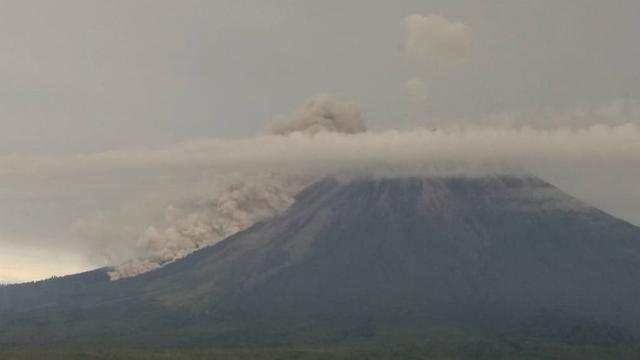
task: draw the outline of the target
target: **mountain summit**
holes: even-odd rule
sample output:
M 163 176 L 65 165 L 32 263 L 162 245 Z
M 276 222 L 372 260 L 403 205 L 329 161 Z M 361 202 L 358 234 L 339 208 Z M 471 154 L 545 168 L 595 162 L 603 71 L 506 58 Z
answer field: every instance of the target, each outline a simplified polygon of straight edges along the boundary
M 150 343 L 161 339 L 166 343 L 254 343 L 327 341 L 402 336 L 422 336 L 444 332 L 489 332 L 536 336 L 540 334 L 621 341 L 640 334 L 637 324 L 640 319 L 640 229 L 581 202 L 536 177 L 507 175 L 486 177 L 366 178 L 341 181 L 330 178 L 313 184 L 300 193 L 292 207 L 282 214 L 148 274 L 112 282 L 108 281 L 104 270 L 32 284 L 0 288 L 0 343 L 95 342 Z

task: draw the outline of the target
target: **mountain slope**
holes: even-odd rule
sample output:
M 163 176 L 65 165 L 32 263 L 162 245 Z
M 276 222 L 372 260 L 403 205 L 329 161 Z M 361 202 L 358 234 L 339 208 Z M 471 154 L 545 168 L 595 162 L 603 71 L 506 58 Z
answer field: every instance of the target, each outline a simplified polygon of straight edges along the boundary
M 100 282 L 73 295 L 73 301 L 62 299 L 36 306 L 5 307 L 0 319 L 0 343 L 34 341 L 30 334 L 52 334 L 53 341 L 152 343 L 161 341 L 187 345 L 200 342 L 241 343 L 292 341 L 327 341 L 384 336 L 417 336 L 445 331 L 511 332 L 532 336 L 542 334 L 622 340 L 638 331 L 640 287 L 640 229 L 583 204 L 541 180 L 532 177 L 500 176 L 475 178 L 466 177 L 334 180 L 328 178 L 305 189 L 286 213 L 156 271 L 115 282 Z M 0 298 L 10 299 L 15 295 L 3 288 Z

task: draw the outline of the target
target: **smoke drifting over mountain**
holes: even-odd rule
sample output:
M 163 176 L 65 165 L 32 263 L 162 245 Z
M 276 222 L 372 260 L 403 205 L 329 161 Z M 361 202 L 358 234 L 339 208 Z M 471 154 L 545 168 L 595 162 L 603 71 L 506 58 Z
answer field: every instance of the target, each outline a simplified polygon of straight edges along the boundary
M 110 274 L 113 280 L 137 275 L 157 268 L 167 263 L 185 256 L 203 247 L 212 245 L 260 221 L 276 215 L 285 210 L 293 203 L 295 194 L 308 182 L 297 176 L 272 175 L 266 176 L 240 178 L 222 188 L 220 192 L 205 195 L 180 207 L 171 205 L 166 208 L 163 227 L 150 226 L 146 228 L 137 243 L 137 251 L 141 255 L 116 266 Z M 301 107 L 289 115 L 279 116 L 269 129 L 271 133 L 277 135 L 285 135 L 296 133 L 307 135 L 314 135 L 324 132 L 348 134 L 360 133 L 366 130 L 362 108 L 354 103 L 340 101 L 329 95 L 323 94 L 307 98 Z
M 550 161 L 561 158 L 579 160 L 601 159 L 605 155 L 611 155 L 613 159 L 637 159 L 639 155 L 638 123 L 628 123 L 614 125 L 602 124 L 578 128 L 537 129 L 531 128 L 469 126 L 432 129 L 393 130 L 347 134 L 323 132 L 311 136 L 295 133 L 285 136 L 268 135 L 251 138 L 227 140 L 214 139 L 185 142 L 164 148 L 144 148 L 71 156 L 42 156 L 22 157 L 6 156 L 1 158 L 0 178 L 7 184 L 16 184 L 27 180 L 32 183 L 44 182 L 51 178 L 132 172 L 149 174 L 181 170 L 185 172 L 215 170 L 219 172 L 248 171 L 305 172 L 312 170 L 323 173 L 353 168 L 363 164 L 378 165 L 400 161 L 426 163 L 442 160 L 476 161 L 493 160 L 525 164 L 535 159 Z
M 353 176 L 462 175 L 473 176 L 527 170 L 547 179 L 564 181 L 565 189 L 582 197 L 590 195 L 594 201 L 612 199 L 609 210 L 619 206 L 617 214 L 639 223 L 637 184 L 640 180 L 640 102 L 623 100 L 601 106 L 583 105 L 563 111 L 538 111 L 523 113 L 503 113 L 487 117 L 466 119 L 428 118 L 434 129 L 390 130 L 368 131 L 363 108 L 359 104 L 341 100 L 325 93 L 307 98 L 300 107 L 288 114 L 275 117 L 264 135 L 235 139 L 207 138 L 154 148 L 144 147 L 80 154 L 0 155 L 0 184 L 11 193 L 24 193 L 26 197 L 71 200 L 74 211 L 64 237 L 98 265 L 113 265 L 112 278 L 119 279 L 155 269 L 203 247 L 214 244 L 256 223 L 283 212 L 291 205 L 297 192 L 310 182 L 326 176 Z M 403 56 L 410 66 L 409 80 L 404 84 L 413 118 L 418 114 L 415 108 L 428 101 L 432 77 L 465 60 L 472 51 L 473 31 L 467 24 L 437 15 L 412 14 L 404 19 Z M 79 210 L 74 207 L 88 198 L 100 209 Z M 615 197 L 606 175 L 618 174 Z M 582 174 L 578 169 L 592 169 Z M 400 76 L 398 86 L 406 79 Z
M 294 202 L 294 196 L 305 182 L 301 180 L 272 175 L 268 176 L 250 177 L 224 186 L 220 192 L 211 194 L 206 198 L 198 199 L 194 202 L 187 203 L 180 207 L 172 205 L 165 210 L 165 220 L 163 226 L 150 226 L 144 230 L 137 245 L 141 256 L 116 266 L 110 274 L 113 280 L 136 275 L 158 268 L 164 264 L 183 257 L 200 248 L 214 244 L 261 221 L 278 214 L 288 208 Z
M 284 211 L 293 201 L 295 195 L 305 184 L 325 176 L 333 176 L 488 175 L 524 168 L 546 178 L 564 178 L 577 189 L 596 196 L 599 192 L 581 184 L 604 180 L 582 176 L 575 169 L 604 168 L 613 173 L 622 169 L 628 174 L 640 164 L 640 116 L 634 103 L 535 115 L 548 117 L 547 123 L 559 126 L 539 129 L 494 124 L 494 119 L 478 119 L 475 125 L 453 125 L 436 129 L 393 130 L 365 132 L 362 110 L 322 95 L 308 101 L 274 132 L 285 135 L 267 135 L 235 140 L 209 139 L 180 143 L 164 148 L 145 148 L 66 156 L 0 157 L 0 180 L 7 187 L 68 194 L 92 178 L 90 194 L 111 191 L 112 196 L 133 197 L 120 217 L 118 208 L 110 210 L 115 216 L 83 217 L 74 223 L 72 238 L 94 258 L 102 258 L 100 264 L 117 265 L 112 275 L 114 279 L 134 275 L 156 268 L 201 248 L 215 243 L 260 221 Z M 633 188 L 640 177 L 619 178 L 617 188 Z M 163 196 L 156 202 L 138 196 L 155 191 Z M 516 125 L 527 116 L 501 115 L 498 119 L 509 119 Z M 130 217 L 125 214 L 161 213 L 165 216 Z M 131 188 L 109 185 L 129 182 L 124 179 L 133 179 Z M 194 183 L 215 183 L 198 190 Z
M 350 134 L 363 132 L 366 131 L 363 110 L 358 104 L 349 102 L 342 102 L 327 94 L 321 94 L 306 99 L 301 107 L 290 114 L 278 116 L 271 125 L 270 132 L 277 135 L 284 135 L 296 132 L 300 132 L 308 134 L 314 134 L 325 131 Z

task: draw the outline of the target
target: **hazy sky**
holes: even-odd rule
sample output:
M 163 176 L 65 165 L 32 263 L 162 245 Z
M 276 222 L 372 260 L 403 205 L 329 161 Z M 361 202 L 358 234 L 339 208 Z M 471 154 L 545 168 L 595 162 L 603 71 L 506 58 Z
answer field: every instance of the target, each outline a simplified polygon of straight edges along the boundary
M 255 134 L 272 115 L 291 109 L 308 96 L 324 91 L 365 103 L 371 125 L 384 128 L 397 126 L 405 113 L 404 82 L 412 73 L 400 57 L 403 35 L 402 18 L 413 13 L 439 14 L 468 24 L 474 31 L 473 54 L 465 64 L 430 86 L 430 105 L 425 115 L 480 115 L 486 113 L 572 106 L 583 102 L 603 102 L 623 98 L 640 98 L 640 48 L 637 44 L 639 1 L 564 0 L 560 1 L 347 1 L 163 1 L 157 0 L 143 1 L 4 1 L 0 1 L 0 153 L 31 151 L 82 151 L 99 150 L 128 145 L 167 143 L 202 136 L 228 137 Z
M 491 1 L 466 0 L 412 1 L 355 0 L 165 1 L 156 0 L 114 1 L 14 1 L 0 0 L 0 156 L 5 160 L 47 156 L 63 156 L 145 146 L 160 147 L 197 138 L 247 138 L 264 132 L 267 122 L 276 115 L 292 111 L 307 97 L 322 92 L 356 102 L 365 107 L 368 127 L 375 130 L 419 126 L 443 126 L 450 119 L 490 119 L 513 113 L 518 124 L 544 128 L 568 112 L 572 126 L 599 123 L 589 117 L 612 107 L 638 123 L 640 89 L 639 2 L 635 0 Z M 129 202 L 134 192 L 145 208 L 155 204 L 167 183 L 176 188 L 189 182 L 190 174 L 164 175 L 162 179 L 180 177 L 180 182 L 143 179 L 134 173 L 120 176 L 42 177 L 34 172 L 33 178 L 0 179 L 0 281 L 24 280 L 91 267 L 93 263 L 67 239 L 70 225 L 82 217 L 118 208 L 141 218 L 157 215 L 140 215 Z M 570 191 L 626 219 L 640 223 L 640 207 L 633 183 L 640 180 L 639 164 L 633 160 L 612 170 L 585 165 L 576 171 L 593 177 L 593 181 L 574 184 L 575 174 L 555 170 L 550 176 L 561 185 L 576 185 Z M 461 40 L 466 52 L 455 64 L 422 66 L 406 56 L 406 17 L 412 14 L 438 15 L 465 26 Z M 415 106 L 407 96 L 407 80 L 425 79 L 408 85 L 422 100 Z M 135 192 L 141 187 L 151 188 L 154 196 Z M 611 189 L 612 176 L 619 185 Z M 596 194 L 593 189 L 607 187 Z

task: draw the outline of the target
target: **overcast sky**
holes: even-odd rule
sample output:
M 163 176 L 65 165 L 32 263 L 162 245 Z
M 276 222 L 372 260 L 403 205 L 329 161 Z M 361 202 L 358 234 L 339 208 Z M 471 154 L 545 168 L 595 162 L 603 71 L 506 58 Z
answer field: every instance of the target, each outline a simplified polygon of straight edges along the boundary
M 278 114 L 291 112 L 307 97 L 323 92 L 362 104 L 370 130 L 444 126 L 449 119 L 492 119 L 501 114 L 516 114 L 518 124 L 548 129 L 552 115 L 588 111 L 571 119 L 571 126 L 592 125 L 588 109 L 608 109 L 622 103 L 625 121 L 637 121 L 640 90 L 639 1 L 631 0 L 604 1 L 600 0 L 528 1 L 429 0 L 215 1 L 106 1 L 72 0 L 44 1 L 0 0 L 0 157 L 15 159 L 37 156 L 68 156 L 147 146 L 159 147 L 201 138 L 246 138 L 263 133 L 267 123 Z M 89 268 L 97 264 L 65 240 L 70 225 L 82 216 L 122 207 L 134 212 L 127 202 L 145 180 L 133 175 L 107 180 L 86 175 L 82 181 L 58 176 L 55 180 L 22 178 L 14 183 L 0 176 L 0 182 L 0 251 L 0 282 L 24 280 Z M 637 163 L 631 162 L 624 168 L 579 168 L 594 181 L 575 183 L 575 176 L 559 170 L 547 175 L 572 193 L 640 225 L 640 203 L 633 184 L 640 179 Z M 407 16 L 414 14 L 436 15 L 463 26 L 458 43 L 465 51 L 451 66 L 422 66 L 406 56 Z M 159 198 L 138 194 L 147 207 Z M 407 94 L 407 86 L 420 96 L 416 105 Z M 164 192 L 160 184 L 153 192 Z M 607 187 L 596 194 L 592 189 Z
M 371 125 L 384 128 L 396 126 L 405 112 L 403 86 L 410 71 L 401 59 L 402 19 L 412 13 L 437 13 L 469 25 L 474 31 L 473 54 L 465 65 L 430 87 L 429 115 L 469 115 L 547 107 L 564 107 L 586 102 L 605 102 L 619 98 L 640 98 L 640 46 L 636 45 L 640 27 L 640 3 L 634 0 L 494 1 L 342 1 L 163 1 L 159 0 L 111 1 L 4 1 L 0 2 L 0 152 L 7 153 L 26 151 L 90 151 L 130 145 L 173 142 L 198 136 L 240 136 L 257 133 L 267 118 L 292 108 L 309 95 L 324 91 L 365 103 Z

